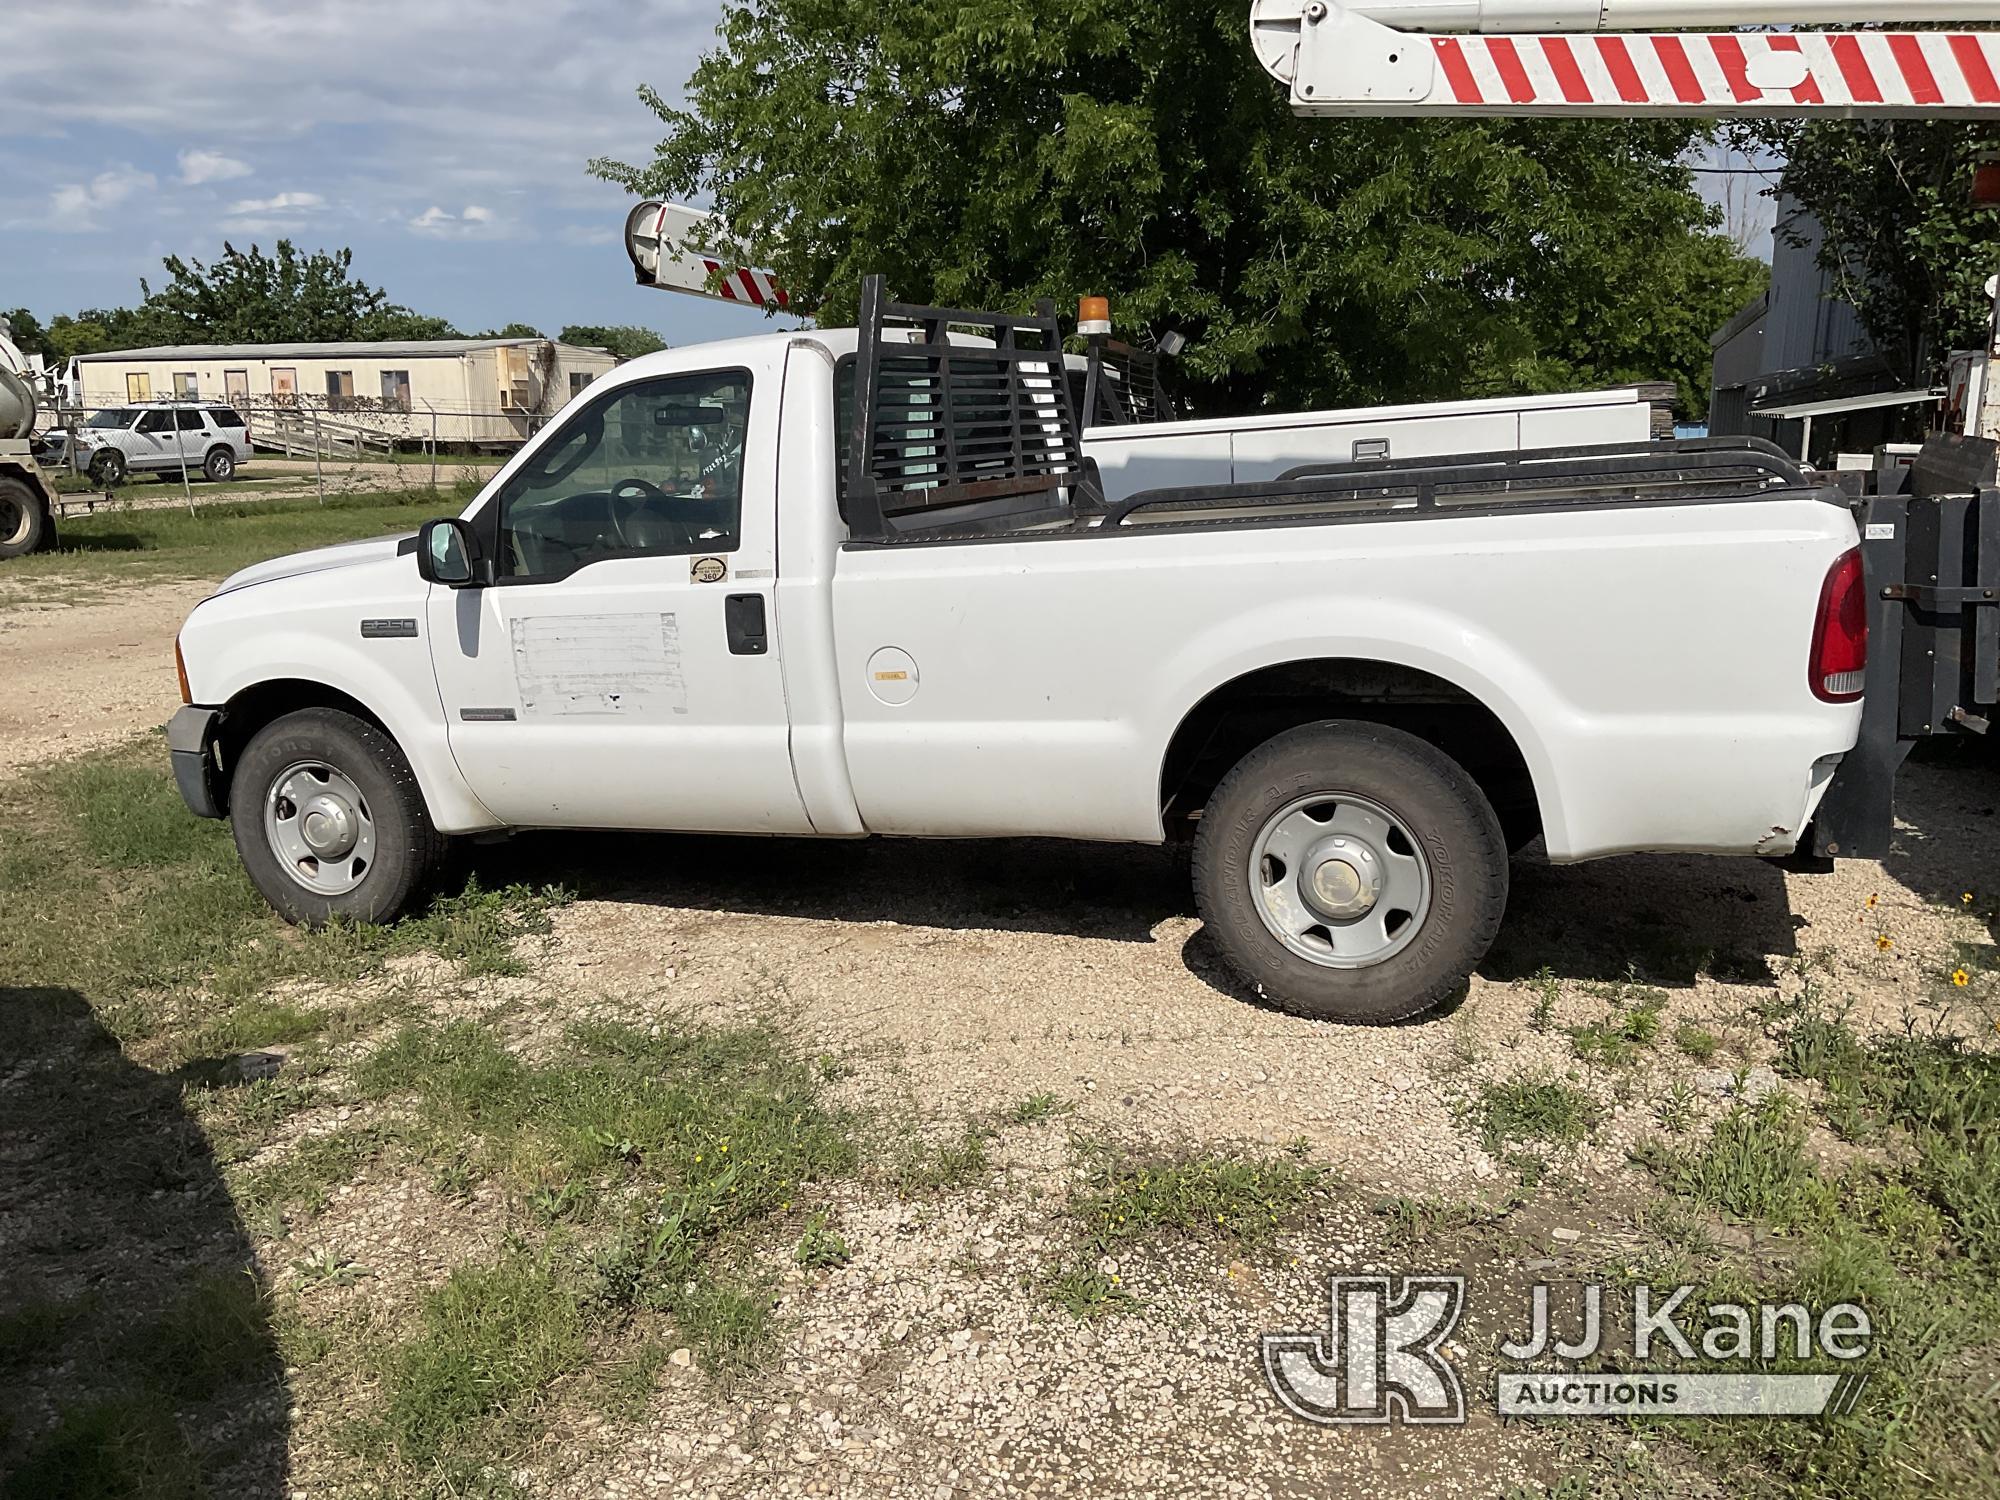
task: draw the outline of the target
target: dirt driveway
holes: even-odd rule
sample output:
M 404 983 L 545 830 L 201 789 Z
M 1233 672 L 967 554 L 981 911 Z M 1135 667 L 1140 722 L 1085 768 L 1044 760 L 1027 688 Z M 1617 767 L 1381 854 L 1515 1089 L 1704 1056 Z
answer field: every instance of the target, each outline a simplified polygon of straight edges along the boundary
M 1911 769 L 1897 855 L 1808 878 L 1749 861 L 1634 858 L 1567 870 L 1520 861 L 1506 934 L 1461 1005 L 1419 1025 L 1377 1030 L 1311 1024 L 1258 1007 L 1221 969 L 1193 917 L 1182 862 L 1170 851 L 1036 843 L 839 843 L 536 836 L 470 855 L 484 885 L 561 880 L 579 895 L 522 954 L 529 973 L 450 993 L 449 1016 L 490 1019 L 531 1056 L 581 1015 L 640 1026 L 771 1024 L 820 1060 L 838 1098 L 945 1144 L 977 1124 L 987 1141 L 959 1191 L 941 1199 L 842 1186 L 835 1205 L 849 1255 L 830 1271 L 774 1261 L 784 1351 L 750 1380 L 717 1388 L 675 1350 L 627 1419 L 557 1422 L 511 1477 L 533 1494 L 1143 1495 L 1193 1492 L 1266 1496 L 1545 1493 L 1573 1473 L 1597 1438 L 1485 1418 L 1450 1434 L 1311 1429 L 1276 1410 L 1255 1360 L 1258 1333 L 1324 1324 L 1327 1270 L 1407 1271 L 1395 1226 L 1370 1201 L 1491 1202 L 1519 1185 L 1521 1167 L 1477 1120 L 1481 1097 L 1512 1081 L 1563 1078 L 1594 1101 L 1601 1123 L 1563 1155 L 1564 1195 L 1513 1217 L 1480 1253 L 1504 1277 L 1617 1250 L 1616 1208 L 1644 1179 L 1628 1153 L 1669 1107 L 1712 1120 L 1772 1055 L 1758 1016 L 1814 984 L 1871 1033 L 1929 1014 L 1977 1031 L 1991 1016 L 1951 1013 L 1951 956 L 1987 933 L 1957 909 L 1970 886 L 2000 879 L 2000 766 L 1966 761 Z M 1047 1268 L 1075 1233 L 1064 1206 L 1087 1142 L 1140 1154 L 1291 1150 L 1342 1189 L 1290 1224 L 1273 1249 L 1237 1261 L 1203 1247 L 1083 1267 L 1137 1296 L 1138 1314 L 1082 1323 L 1050 1309 Z M 172 709 L 171 634 L 201 586 L 156 587 L 91 606 L 16 605 L 0 610 L 0 659 L 13 690 L 0 718 L 9 763 L 76 753 L 157 726 Z M 395 1323 L 460 1265 L 496 1254 L 520 1224 L 521 1205 L 485 1190 L 447 1194 L 421 1175 L 363 1168 L 314 1221 L 279 1231 L 256 1250 L 271 1282 L 289 1287 L 316 1255 L 366 1266 L 368 1280 L 320 1295 L 325 1328 Z M 289 1370 L 294 1410 L 290 1494 L 354 1479 L 337 1434 L 361 1391 L 353 1371 Z M 1582 1066 L 1572 1033 L 1656 1003 L 1659 1043 L 1623 1069 Z M 1630 1493 L 1728 1493 L 1732 1486 L 1669 1455 L 1636 1470 Z M 302 1116 L 297 1131 L 350 1132 L 390 1118 L 358 1100 Z M 1618 1439 L 1589 1463 L 1593 1494 L 1635 1462 Z
M 179 703 L 173 656 L 174 636 L 193 606 L 212 590 L 211 583 L 152 584 L 77 603 L 55 587 L 19 590 L 0 606 L 0 679 L 7 687 L 0 699 L 0 780 L 10 779 L 28 764 L 116 744 L 163 724 Z

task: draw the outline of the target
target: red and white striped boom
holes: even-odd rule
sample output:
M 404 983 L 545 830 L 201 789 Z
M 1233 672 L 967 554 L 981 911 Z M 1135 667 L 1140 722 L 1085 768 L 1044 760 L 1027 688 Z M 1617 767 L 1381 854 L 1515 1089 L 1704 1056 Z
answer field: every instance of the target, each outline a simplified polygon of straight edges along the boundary
M 1305 116 L 1399 115 L 2000 117 L 2000 33 L 1953 31 L 1735 31 L 1727 28 L 1895 22 L 2000 23 L 2000 0 L 1253 0 L 1251 26 L 1260 61 L 1289 90 L 1294 111 Z
M 628 215 L 625 243 L 640 285 L 772 310 L 788 310 L 791 298 L 769 272 L 748 267 L 739 253 L 727 248 L 733 243 L 716 215 L 678 205 L 654 201 L 641 204 Z

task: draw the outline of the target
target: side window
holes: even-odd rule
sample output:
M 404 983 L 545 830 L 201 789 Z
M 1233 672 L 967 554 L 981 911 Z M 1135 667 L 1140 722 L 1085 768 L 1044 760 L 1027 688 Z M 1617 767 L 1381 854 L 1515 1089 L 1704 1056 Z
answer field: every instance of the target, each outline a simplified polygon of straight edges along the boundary
M 202 414 L 198 409 L 181 409 L 176 412 L 177 426 L 181 432 L 202 432 L 206 430 Z
M 245 419 L 233 408 L 212 408 L 208 414 L 218 428 L 239 429 L 246 427 Z
M 740 544 L 743 471 L 752 382 L 747 370 L 654 379 L 625 386 L 585 406 L 536 453 L 534 460 L 510 481 L 497 500 L 501 576 L 542 582 L 561 578 L 595 561 L 624 556 L 732 553 Z
M 154 434 L 174 431 L 174 414 L 171 410 L 157 409 L 144 414 L 139 423 L 136 430 L 141 433 Z

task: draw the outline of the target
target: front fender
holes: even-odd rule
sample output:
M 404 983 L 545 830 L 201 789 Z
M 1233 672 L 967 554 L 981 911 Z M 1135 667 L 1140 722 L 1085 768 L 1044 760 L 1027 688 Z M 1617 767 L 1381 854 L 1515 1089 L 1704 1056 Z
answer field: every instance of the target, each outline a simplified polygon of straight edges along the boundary
M 362 640 L 357 622 L 370 607 L 349 603 L 311 610 L 304 619 L 274 621 L 247 607 L 260 593 L 255 588 L 206 601 L 191 617 L 181 636 L 191 692 L 197 704 L 224 707 L 252 690 L 272 684 L 294 682 L 322 687 L 361 705 L 380 722 L 407 757 L 435 826 L 445 833 L 477 832 L 504 826 L 472 793 L 452 755 L 419 607 L 413 616 L 419 634 L 407 638 Z

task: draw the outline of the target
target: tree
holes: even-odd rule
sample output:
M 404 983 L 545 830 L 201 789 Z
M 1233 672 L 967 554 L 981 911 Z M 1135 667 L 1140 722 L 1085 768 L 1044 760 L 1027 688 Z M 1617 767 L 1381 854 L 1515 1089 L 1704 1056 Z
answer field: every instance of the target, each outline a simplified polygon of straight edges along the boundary
M 498 330 L 488 330 L 474 336 L 483 339 L 541 339 L 545 336 L 534 326 L 515 321 Z
M 667 342 L 651 329 L 633 325 L 613 325 L 607 326 L 571 325 L 563 328 L 558 337 L 561 342 L 585 347 L 604 348 L 622 362 L 668 348 Z
M 1983 346 L 1993 304 L 1983 285 L 2000 267 L 2000 205 L 1973 202 L 1974 170 L 2000 146 L 1992 127 L 1958 121 L 1878 121 L 1767 122 L 1743 131 L 1762 148 L 1785 159 L 1784 188 L 1825 230 L 1820 263 L 1834 275 L 1838 295 L 1856 309 L 1879 349 L 1901 373 L 1920 381 L 1936 373 L 1951 350 Z
M 279 240 L 271 256 L 253 244 L 246 253 L 225 242 L 223 257 L 212 264 L 171 255 L 162 262 L 169 279 L 157 292 L 143 279 L 140 315 L 165 336 L 147 342 L 260 343 L 435 338 L 452 336 L 455 332 L 445 320 L 425 317 L 388 300 L 386 293 L 351 276 L 352 250 L 301 252 L 288 240 Z
M 863 273 L 883 271 L 901 298 L 1021 307 L 1037 297 L 1108 293 L 1122 333 L 1187 333 L 1184 379 L 1201 410 L 1419 399 L 1673 377 L 1692 413 L 1706 405 L 1710 333 L 1748 299 L 1760 273 L 1723 240 L 1680 160 L 1704 130 L 1685 122 L 1299 121 L 1254 59 L 1237 0 L 728 0 L 719 44 L 689 80 L 684 110 L 643 89 L 668 132 L 650 163 L 592 162 L 596 174 L 647 196 L 711 196 L 727 224 L 803 304 L 829 320 L 852 317 Z

